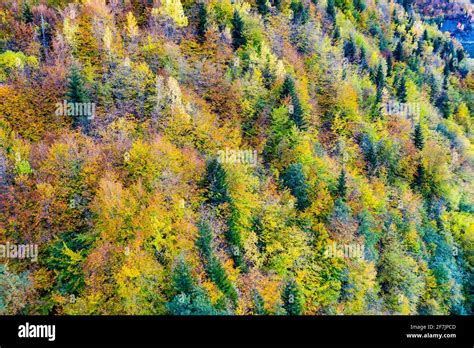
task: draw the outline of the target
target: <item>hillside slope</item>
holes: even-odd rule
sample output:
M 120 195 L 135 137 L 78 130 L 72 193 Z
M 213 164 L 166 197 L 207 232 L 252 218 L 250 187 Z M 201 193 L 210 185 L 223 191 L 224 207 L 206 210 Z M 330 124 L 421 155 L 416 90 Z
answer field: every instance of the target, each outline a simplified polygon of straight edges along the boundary
M 472 306 L 474 217 L 473 164 L 474 73 L 461 45 L 433 26 L 423 22 L 410 0 L 294 0 L 120 1 L 4 0 L 0 6 L 0 243 L 38 245 L 38 261 L 9 256 L 0 265 L 0 314 L 471 314 Z

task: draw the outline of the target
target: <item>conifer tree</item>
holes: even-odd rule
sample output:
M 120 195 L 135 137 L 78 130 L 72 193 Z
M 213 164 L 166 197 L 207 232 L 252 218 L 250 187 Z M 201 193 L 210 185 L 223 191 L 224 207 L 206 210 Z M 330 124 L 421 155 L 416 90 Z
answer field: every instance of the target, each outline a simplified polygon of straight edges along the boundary
M 334 21 L 335 21 L 336 17 L 336 11 L 335 4 L 334 0 L 328 0 L 327 3 L 327 13 L 330 18 Z
M 285 310 L 287 315 L 301 315 L 303 312 L 303 306 L 302 297 L 298 286 L 294 280 L 290 278 L 286 284 L 282 294 L 283 307 Z
M 399 40 L 395 49 L 393 53 L 394 56 L 396 60 L 401 61 L 405 60 L 404 59 L 404 57 L 403 46 L 401 40 Z
M 282 0 L 273 0 L 273 5 L 279 13 L 280 11 L 281 13 L 282 5 Z
M 174 287 L 178 293 L 181 293 L 189 295 L 193 291 L 194 287 L 194 280 L 190 270 L 186 262 L 183 257 L 180 257 L 176 266 L 173 273 L 173 281 Z
M 341 37 L 340 29 L 338 25 L 336 23 L 335 25 L 333 37 L 333 43 L 337 42 Z
M 253 314 L 258 315 L 267 315 L 268 313 L 264 306 L 264 299 L 256 289 L 253 289 L 252 292 L 253 312 Z
M 222 166 L 218 159 L 215 158 L 207 162 L 206 175 L 203 183 L 207 190 L 206 196 L 209 203 L 216 205 L 227 202 L 229 201 L 228 190 L 226 179 L 226 175 L 225 170 Z
M 424 145 L 424 139 L 422 131 L 421 124 L 419 123 L 415 126 L 414 131 L 413 138 L 414 144 L 417 149 L 422 150 Z
M 290 96 L 291 100 L 291 105 L 290 118 L 296 125 L 299 129 L 303 130 L 307 127 L 304 118 L 304 112 L 301 105 L 299 98 L 296 91 L 295 84 L 293 78 L 289 75 L 287 75 L 284 82 L 282 87 L 281 98 L 286 98 L 284 97 Z
M 303 172 L 303 166 L 299 163 L 295 163 L 290 165 L 284 173 L 282 177 L 283 181 L 285 187 L 289 188 L 293 196 L 298 200 L 296 205 L 299 210 L 303 210 L 309 206 L 310 202 L 308 196 L 308 186 L 306 182 L 306 178 Z
M 392 75 L 393 63 L 392 55 L 390 53 L 387 57 L 386 61 L 387 63 L 387 77 L 390 77 Z
M 31 8 L 31 6 L 28 1 L 25 0 L 22 5 L 22 17 L 25 23 L 31 23 L 33 20 L 33 14 Z
M 365 135 L 363 138 L 362 143 L 362 147 L 364 155 L 364 157 L 367 163 L 367 171 L 369 175 L 370 176 L 374 176 L 376 172 L 378 167 L 378 159 L 376 149 L 372 141 L 369 136 Z
M 233 41 L 232 42 L 234 50 L 236 50 L 247 43 L 247 41 L 244 35 L 244 23 L 238 11 L 234 10 L 234 11 L 232 22 L 232 27 L 233 25 L 232 32 L 231 31 Z
M 346 173 L 344 169 L 341 169 L 340 176 L 339 174 L 337 186 L 337 191 L 339 198 L 345 201 L 347 196 L 347 190 L 346 177 Z
M 350 62 L 354 62 L 356 58 L 357 49 L 353 38 L 351 37 L 350 36 L 349 40 L 346 40 L 343 47 L 345 59 L 346 57 Z
M 309 17 L 308 9 L 304 6 L 302 2 L 298 0 L 292 0 L 290 7 L 293 13 L 293 17 L 292 22 L 295 24 L 302 24 L 306 23 Z
M 423 191 L 425 191 L 423 189 L 425 181 L 426 174 L 425 169 L 422 163 L 419 163 L 417 167 L 417 170 L 414 177 L 414 186 L 419 192 L 424 193 Z
M 69 103 L 88 103 L 90 100 L 88 91 L 85 86 L 85 83 L 81 74 L 77 66 L 73 65 L 70 71 L 68 79 L 67 87 L 66 98 Z M 77 127 L 78 126 L 82 126 L 86 131 L 89 123 L 89 117 L 85 115 L 75 115 L 73 119 L 73 125 Z
M 205 40 L 205 36 L 207 32 L 208 28 L 208 15 L 207 8 L 205 3 L 199 3 L 198 6 L 198 17 L 197 34 L 200 42 L 202 42 Z
M 405 103 L 407 102 L 408 93 L 407 91 L 406 80 L 405 76 L 402 76 L 397 91 L 397 97 L 399 98 L 400 102 Z
M 256 0 L 257 8 L 258 12 L 264 17 L 269 13 L 268 0 Z

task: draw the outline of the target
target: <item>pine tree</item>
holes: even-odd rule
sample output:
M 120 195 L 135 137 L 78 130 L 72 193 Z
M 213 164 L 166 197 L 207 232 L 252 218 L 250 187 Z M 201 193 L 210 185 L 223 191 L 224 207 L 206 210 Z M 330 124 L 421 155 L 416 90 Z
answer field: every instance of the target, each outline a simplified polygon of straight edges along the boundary
M 87 103 L 90 101 L 88 92 L 85 86 L 85 83 L 81 74 L 77 66 L 73 65 L 70 72 L 68 80 L 67 87 L 66 98 L 69 103 Z M 85 115 L 76 115 L 73 119 L 73 125 L 76 127 L 82 127 L 87 132 L 89 124 L 89 116 Z
M 424 185 L 426 177 L 425 169 L 422 163 L 419 163 L 417 167 L 417 170 L 414 177 L 414 181 L 413 185 L 419 192 L 424 193 Z
M 238 11 L 234 9 L 234 12 L 232 22 L 232 36 L 233 42 L 232 42 L 234 50 L 236 50 L 247 43 L 247 41 L 244 35 L 244 23 Z
M 363 138 L 362 143 L 362 147 L 364 155 L 364 157 L 367 163 L 367 171 L 369 176 L 371 176 L 375 175 L 378 167 L 378 159 L 376 150 L 372 140 L 371 140 L 369 136 L 365 135 Z
M 333 43 L 336 43 L 341 37 L 340 29 L 338 25 L 336 23 L 334 30 L 333 39 Z
M 338 178 L 337 191 L 339 198 L 345 201 L 347 196 L 347 190 L 346 177 L 346 173 L 344 169 L 341 169 L 341 170 L 340 174 Z
M 303 305 L 300 291 L 298 286 L 294 280 L 290 278 L 286 284 L 282 294 L 283 307 L 285 310 L 287 315 L 301 315 L 303 312 Z
M 357 50 L 354 40 L 351 36 L 349 39 L 350 40 L 346 40 L 343 47 L 345 59 L 346 57 L 350 62 L 354 62 L 356 58 Z
M 299 98 L 296 92 L 295 84 L 293 79 L 289 74 L 285 78 L 282 88 L 281 97 L 282 99 L 290 96 L 292 105 L 291 103 L 292 110 L 290 113 L 290 119 L 295 123 L 298 128 L 302 130 L 306 129 L 306 123 L 304 119 L 304 112 L 301 105 Z
M 405 76 L 402 76 L 397 91 L 397 97 L 399 98 L 400 102 L 405 103 L 407 102 L 408 93 L 407 91 L 406 80 Z
M 414 144 L 417 149 L 422 150 L 424 146 L 424 139 L 422 131 L 421 124 L 419 123 L 415 126 L 414 131 L 413 138 Z
M 207 162 L 206 175 L 203 183 L 207 190 L 206 196 L 209 203 L 216 205 L 227 202 L 229 201 L 228 190 L 226 179 L 226 174 L 224 169 L 218 159 L 215 158 Z
M 207 263 L 211 258 L 213 254 L 212 247 L 212 241 L 213 237 L 211 228 L 209 226 L 206 222 L 200 221 L 197 226 L 198 228 L 198 237 L 196 240 L 196 245 L 203 259 L 203 261 Z
M 383 90 L 385 86 L 385 76 L 383 70 L 383 68 L 381 64 L 379 64 L 375 77 L 376 91 L 377 92 L 376 97 L 376 102 L 379 103 L 382 101 L 383 91 Z
M 273 0 L 273 5 L 279 13 L 280 11 L 281 13 L 282 7 L 282 0 Z
M 386 61 L 387 63 L 387 77 L 390 77 L 392 75 L 393 63 L 392 55 L 390 53 L 387 57 Z
M 394 52 L 393 53 L 394 56 L 396 60 L 401 61 L 405 60 L 404 59 L 404 55 L 403 46 L 401 40 L 399 40 L 396 47 Z
M 296 208 L 300 210 L 303 210 L 310 206 L 311 202 L 309 201 L 308 194 L 308 186 L 306 182 L 306 178 L 303 172 L 303 166 L 299 163 L 294 163 L 289 166 L 286 170 L 282 176 L 284 186 L 290 189 L 290 191 L 297 200 Z
M 84 81 L 80 72 L 77 66 L 73 65 L 70 72 L 68 80 L 67 88 L 68 88 L 66 93 L 67 101 L 71 103 L 85 103 L 89 101 L 89 97 L 87 89 L 86 89 Z
M 367 60 L 366 54 L 366 50 L 364 46 L 362 46 L 360 50 L 360 66 L 362 71 L 370 69 L 369 68 L 369 66 Z
M 366 5 L 364 1 L 365 0 L 354 0 L 354 6 L 357 11 L 362 12 L 366 9 Z
M 263 298 L 256 289 L 253 289 L 252 292 L 253 311 L 253 314 L 258 315 L 267 315 L 268 313 L 264 306 L 264 300 Z
M 260 14 L 264 17 L 269 13 L 268 0 L 256 0 L 257 9 Z
M 28 1 L 24 1 L 22 5 L 22 17 L 25 23 L 31 23 L 33 20 L 33 14 L 31 8 L 31 6 Z
M 206 34 L 208 29 L 208 15 L 207 8 L 205 3 L 199 3 L 198 8 L 198 17 L 197 34 L 200 42 L 202 43 L 205 39 Z
M 190 295 L 194 288 L 194 280 L 190 270 L 186 262 L 183 257 L 180 257 L 176 266 L 173 271 L 173 284 L 176 291 L 183 294 Z
M 335 4 L 334 0 L 328 0 L 327 3 L 327 13 L 330 18 L 334 21 L 335 21 L 336 17 L 336 11 Z
M 309 15 L 308 11 L 300 0 L 292 0 L 291 4 L 290 5 L 290 9 L 292 10 L 293 14 L 292 22 L 295 24 L 302 24 L 306 23 L 309 17 Z

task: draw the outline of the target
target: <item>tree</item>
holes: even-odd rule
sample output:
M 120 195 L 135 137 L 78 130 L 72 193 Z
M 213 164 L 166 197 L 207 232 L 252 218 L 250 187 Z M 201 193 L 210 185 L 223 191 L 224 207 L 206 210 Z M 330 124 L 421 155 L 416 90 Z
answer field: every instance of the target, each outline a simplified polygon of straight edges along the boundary
M 253 314 L 258 315 L 267 315 L 268 311 L 266 310 L 264 305 L 265 305 L 263 297 L 260 294 L 256 289 L 252 289 L 252 294 L 253 310 Z
M 419 122 L 416 126 L 415 124 L 414 130 L 413 139 L 415 147 L 419 150 L 422 150 L 424 145 L 424 139 L 422 131 L 421 125 Z
M 340 176 L 339 174 L 337 186 L 337 191 L 339 198 L 340 198 L 345 201 L 346 199 L 347 194 L 346 177 L 346 173 L 344 169 L 341 169 Z
M 73 65 L 70 71 L 67 86 L 66 98 L 69 103 L 88 103 L 90 100 L 88 91 L 85 86 L 85 83 L 77 65 Z M 89 116 L 85 115 L 76 115 L 73 119 L 73 126 L 80 126 L 84 127 L 87 132 L 89 121 Z
M 403 46 L 401 40 L 399 40 L 393 53 L 394 56 L 396 60 L 401 61 L 405 60 L 404 59 L 404 55 Z
M 218 160 L 219 159 L 214 158 L 207 162 L 206 175 L 203 181 L 203 185 L 207 188 L 206 197 L 208 202 L 215 205 L 218 205 L 229 201 L 228 189 L 226 181 L 226 174 L 225 170 L 222 165 Z
M 303 210 L 310 206 L 311 202 L 309 201 L 308 194 L 308 186 L 306 182 L 306 178 L 303 172 L 303 167 L 301 163 L 293 163 L 287 168 L 282 176 L 284 186 L 290 189 L 290 191 L 297 200 L 297 204 L 296 205 L 299 210 Z
M 26 24 L 27 23 L 31 23 L 33 20 L 33 14 L 31 8 L 31 6 L 27 0 L 24 0 L 22 6 L 22 17 Z
M 287 315 L 301 315 L 303 312 L 303 305 L 302 296 L 299 288 L 296 282 L 292 279 L 289 279 L 286 284 L 282 294 L 283 307 L 285 310 Z
M 344 42 L 344 48 L 343 46 L 344 53 L 344 57 L 348 59 L 351 62 L 355 62 L 356 58 L 357 50 L 353 37 L 351 36 L 349 39 Z
M 376 149 L 373 142 L 370 138 L 370 137 L 366 135 L 363 137 L 362 144 L 362 148 L 367 165 L 366 166 L 369 177 L 375 175 L 378 167 L 378 161 Z
M 309 17 L 308 9 L 304 6 L 302 2 L 298 0 L 292 0 L 290 7 L 293 13 L 293 17 L 292 22 L 295 24 L 302 24 L 306 23 Z
M 258 12 L 264 17 L 269 13 L 268 2 L 268 0 L 256 0 L 257 8 Z
M 424 167 L 422 163 L 417 164 L 417 168 L 416 172 L 414 176 L 414 180 L 413 185 L 419 192 L 424 193 L 424 186 L 426 178 L 426 172 Z
M 205 38 L 208 28 L 208 15 L 207 8 L 205 3 L 199 3 L 198 6 L 198 17 L 197 34 L 200 42 L 204 42 Z
M 304 130 L 306 127 L 306 123 L 304 119 L 304 112 L 301 106 L 299 98 L 296 91 L 295 84 L 293 79 L 289 74 L 285 78 L 280 96 L 282 99 L 290 96 L 291 100 L 290 113 L 290 119 L 296 124 L 299 129 Z
M 393 63 L 392 55 L 390 53 L 387 57 L 386 61 L 387 63 L 387 76 L 390 77 L 392 75 Z
M 234 9 L 234 12 L 232 20 L 232 33 L 231 31 L 232 37 L 232 43 L 234 50 L 236 50 L 242 46 L 246 45 L 247 41 L 244 35 L 244 23 L 238 11 Z
M 186 262 L 183 257 L 180 257 L 177 264 L 174 269 L 173 276 L 173 282 L 175 290 L 179 293 L 183 293 L 187 295 L 191 294 L 194 288 L 194 280 L 190 270 Z
M 399 98 L 400 102 L 405 103 L 407 102 L 408 95 L 405 76 L 402 76 L 399 85 L 397 89 L 397 97 Z
M 362 12 L 366 9 L 366 5 L 364 0 L 354 0 L 354 6 L 357 11 Z
M 327 13 L 330 18 L 334 21 L 335 21 L 336 17 L 336 11 L 335 4 L 334 0 L 328 0 L 327 3 Z
M 273 5 L 277 10 L 277 11 L 281 12 L 282 8 L 282 0 L 273 0 Z
M 195 285 L 195 281 L 192 275 L 189 267 L 184 258 L 180 257 L 177 264 L 174 269 L 172 276 L 174 289 L 176 294 L 173 298 L 167 305 L 168 312 L 173 315 L 212 315 L 221 314 L 213 307 L 207 292 L 201 287 Z

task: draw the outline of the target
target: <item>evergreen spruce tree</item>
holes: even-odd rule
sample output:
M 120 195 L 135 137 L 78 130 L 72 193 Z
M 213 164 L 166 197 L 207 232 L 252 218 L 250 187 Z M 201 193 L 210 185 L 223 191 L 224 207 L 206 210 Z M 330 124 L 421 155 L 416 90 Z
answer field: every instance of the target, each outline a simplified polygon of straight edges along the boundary
M 260 14 L 264 17 L 269 13 L 268 0 L 256 0 L 257 9 Z
M 424 185 L 426 177 L 425 169 L 422 163 L 419 163 L 417 167 L 417 170 L 414 177 L 414 182 L 413 184 L 414 188 L 418 190 L 419 192 L 424 193 Z
M 301 105 L 299 98 L 296 92 L 295 84 L 293 79 L 289 74 L 285 78 L 282 88 L 281 97 L 283 99 L 290 95 L 292 106 L 292 110 L 290 113 L 290 118 L 296 125 L 300 130 L 306 129 L 306 124 L 304 118 L 304 112 Z
M 244 23 L 238 11 L 234 9 L 234 12 L 232 22 L 232 42 L 234 50 L 236 50 L 247 43 L 247 41 L 244 35 Z
M 33 20 L 33 14 L 31 8 L 31 6 L 28 1 L 25 0 L 22 5 L 22 17 L 25 23 L 31 23 Z
M 225 170 L 219 160 L 215 158 L 207 162 L 206 175 L 203 182 L 203 186 L 207 189 L 206 196 L 209 203 L 216 205 L 227 202 L 229 201 L 228 190 L 226 179 L 226 175 Z
M 296 208 L 300 210 L 303 210 L 310 206 L 311 202 L 309 201 L 308 194 L 308 186 L 306 182 L 306 178 L 303 172 L 303 166 L 299 163 L 294 163 L 289 166 L 285 171 L 282 176 L 284 186 L 290 189 L 290 191 L 297 200 Z
M 87 103 L 90 101 L 88 92 L 85 86 L 85 83 L 81 74 L 77 66 L 73 65 L 70 71 L 68 79 L 66 97 L 68 103 Z M 73 125 L 77 127 L 83 127 L 87 131 L 89 123 L 89 116 L 85 115 L 74 115 L 73 118 Z
M 394 52 L 393 53 L 394 56 L 397 61 L 402 61 L 404 60 L 404 56 L 403 47 L 401 40 L 399 40 L 396 47 Z
M 338 25 L 336 23 L 335 25 L 333 37 L 333 43 L 337 42 L 341 37 L 340 29 Z
M 173 277 L 173 282 L 175 290 L 179 293 L 184 293 L 182 294 L 190 295 L 194 288 L 194 280 L 190 270 L 186 262 L 183 257 L 180 257 L 177 264 L 174 269 L 172 279 Z
M 198 13 L 198 17 L 197 34 L 200 42 L 206 41 L 205 40 L 205 36 L 207 32 L 208 28 L 208 14 L 207 10 L 206 5 L 205 3 L 199 3 L 198 7 L 199 7 Z
M 345 41 L 343 49 L 345 58 L 347 58 L 350 62 L 354 62 L 356 58 L 357 50 L 354 40 L 351 36 L 348 40 Z
M 390 53 L 387 57 L 386 61 L 387 63 L 387 77 L 390 77 L 392 75 L 393 63 L 392 55 Z
M 424 139 L 422 131 L 421 124 L 419 123 L 415 126 L 414 130 L 413 139 L 415 147 L 419 150 L 422 150 L 424 145 Z
M 302 297 L 298 286 L 294 280 L 290 278 L 286 284 L 282 294 L 283 307 L 285 310 L 287 315 L 301 315 L 303 312 L 303 306 Z
M 367 168 L 368 175 L 371 176 L 375 175 L 378 167 L 378 159 L 376 149 L 372 141 L 369 136 L 365 135 L 363 138 L 362 143 L 362 147 L 365 159 L 367 164 L 366 168 Z
M 282 0 L 273 0 L 273 5 L 278 12 L 281 12 L 282 8 Z
M 347 190 L 346 177 L 346 173 L 344 169 L 341 169 L 340 176 L 339 174 L 337 186 L 337 191 L 339 198 L 345 201 L 347 197 Z
M 253 312 L 253 314 L 258 315 L 267 315 L 268 313 L 264 306 L 264 300 L 257 290 L 253 289 L 252 292 Z
M 298 0 L 292 0 L 290 7 L 293 13 L 293 17 L 292 20 L 293 24 L 302 24 L 306 23 L 309 18 L 309 16 L 308 9 L 303 5 L 302 1 Z
M 328 0 L 327 3 L 327 13 L 330 18 L 334 21 L 335 21 L 336 17 L 336 11 L 335 4 L 334 0 Z
M 366 4 L 365 4 L 364 0 L 355 0 L 353 1 L 355 9 L 359 12 L 363 12 L 366 8 Z
M 397 91 L 397 96 L 402 103 L 406 103 L 407 101 L 408 94 L 407 93 L 406 81 L 405 76 L 402 76 Z

